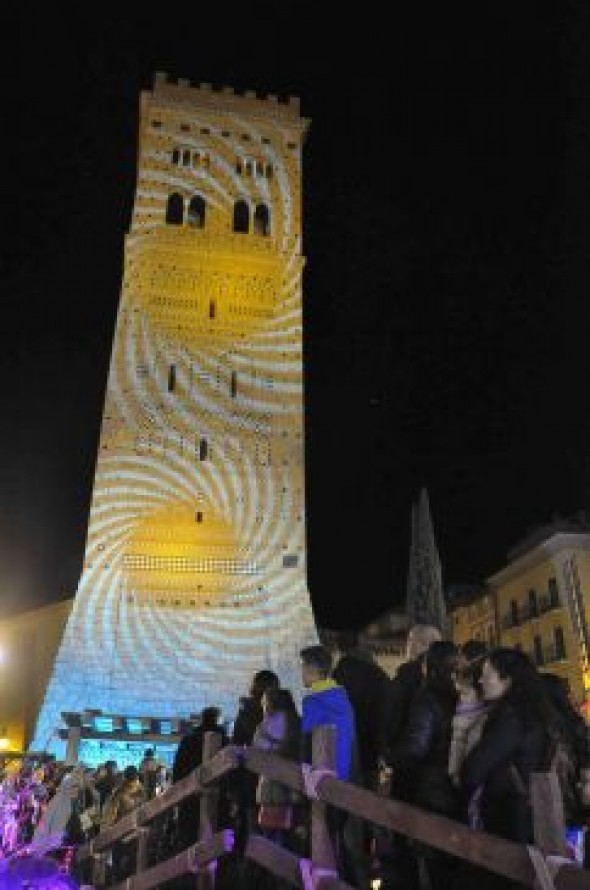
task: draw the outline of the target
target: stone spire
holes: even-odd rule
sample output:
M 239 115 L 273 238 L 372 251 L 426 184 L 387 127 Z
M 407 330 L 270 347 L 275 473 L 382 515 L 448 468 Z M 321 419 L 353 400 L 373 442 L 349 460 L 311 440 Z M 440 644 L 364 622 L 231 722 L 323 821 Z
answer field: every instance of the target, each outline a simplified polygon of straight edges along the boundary
M 406 607 L 410 624 L 423 623 L 438 626 L 444 636 L 447 630 L 447 617 L 442 585 L 442 575 L 441 564 L 436 544 L 432 522 L 427 491 L 423 488 L 417 503 L 412 505 L 411 516 L 411 538 L 407 587 Z

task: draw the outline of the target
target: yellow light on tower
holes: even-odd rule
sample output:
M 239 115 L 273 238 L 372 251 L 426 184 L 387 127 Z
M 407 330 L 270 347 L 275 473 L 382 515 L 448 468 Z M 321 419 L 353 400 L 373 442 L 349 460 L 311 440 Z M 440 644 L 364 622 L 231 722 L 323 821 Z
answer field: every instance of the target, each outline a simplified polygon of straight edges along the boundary
M 1 737 L 3 738 L 0 738 L 0 751 L 4 751 L 8 749 L 10 744 L 9 739 L 5 737 Z

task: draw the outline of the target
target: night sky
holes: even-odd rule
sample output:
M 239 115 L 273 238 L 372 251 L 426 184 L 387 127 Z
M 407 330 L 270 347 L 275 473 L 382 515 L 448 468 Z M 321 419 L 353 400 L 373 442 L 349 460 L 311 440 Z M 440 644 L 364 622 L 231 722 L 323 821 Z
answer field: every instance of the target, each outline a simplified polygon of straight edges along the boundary
M 308 580 L 317 622 L 328 627 L 358 626 L 401 601 L 405 592 L 411 504 L 423 484 L 428 488 L 445 583 L 480 581 L 504 564 L 507 550 L 537 525 L 590 508 L 590 33 L 587 4 L 564 0 L 545 18 L 538 4 L 506 4 L 476 18 L 454 20 L 448 9 L 398 20 L 346 44 L 330 29 L 307 39 L 288 47 L 280 39 L 290 20 L 243 25 L 229 14 L 221 22 L 101 21 L 49 18 L 15 22 L 12 68 L 3 78 L 4 146 L 9 155 L 3 202 L 9 232 L 3 237 L 1 503 L 0 550 L 0 614 L 73 595 L 81 569 L 102 408 L 122 272 L 122 250 L 134 195 L 139 91 L 150 87 L 155 70 L 221 86 L 300 96 L 302 113 L 312 121 L 303 157 L 305 283 L 304 287 Z

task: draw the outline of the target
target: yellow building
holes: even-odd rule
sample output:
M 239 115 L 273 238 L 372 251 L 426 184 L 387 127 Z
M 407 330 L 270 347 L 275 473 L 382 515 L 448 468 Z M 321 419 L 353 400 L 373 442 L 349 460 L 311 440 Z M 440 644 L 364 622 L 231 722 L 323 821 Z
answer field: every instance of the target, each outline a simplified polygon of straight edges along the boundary
M 590 534 L 566 530 L 558 531 L 555 526 L 539 533 L 510 554 L 508 565 L 487 580 L 494 591 L 502 645 L 519 647 L 531 656 L 540 669 L 557 674 L 569 682 L 572 699 L 580 705 L 587 707 L 590 678 L 588 658 L 588 605 L 590 594 Z
M 0 749 L 11 752 L 23 752 L 31 740 L 38 711 L 42 702 L 64 628 L 72 607 L 73 599 L 68 599 L 57 603 L 0 620 Z
M 470 640 L 477 640 L 483 642 L 491 648 L 498 643 L 498 633 L 495 604 L 493 592 L 489 588 L 483 587 L 472 587 L 467 589 L 454 598 L 449 608 L 451 618 L 450 623 L 452 641 L 459 646 Z

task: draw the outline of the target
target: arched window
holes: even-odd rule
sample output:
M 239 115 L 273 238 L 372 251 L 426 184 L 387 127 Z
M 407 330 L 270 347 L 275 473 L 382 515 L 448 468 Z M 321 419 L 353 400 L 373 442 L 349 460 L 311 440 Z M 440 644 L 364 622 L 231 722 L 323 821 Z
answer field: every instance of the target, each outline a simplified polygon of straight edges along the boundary
M 173 193 L 168 198 L 166 212 L 166 223 L 174 225 L 182 225 L 184 216 L 184 204 L 183 197 L 177 193 Z
M 205 202 L 201 195 L 195 195 L 190 201 L 188 211 L 188 224 L 193 227 L 204 228 L 205 222 Z
M 182 158 L 184 167 L 185 166 L 189 166 L 191 161 L 191 154 L 190 150 L 186 149 L 183 151 Z
M 269 211 L 266 205 L 261 204 L 256 207 L 254 218 L 254 233 L 260 235 L 269 235 L 270 231 L 270 216 Z
M 248 204 L 244 201 L 238 201 L 234 207 L 234 211 L 233 228 L 234 232 L 242 233 L 246 233 L 249 231 L 250 221 L 250 213 Z
M 246 175 L 251 176 L 253 175 L 253 164 L 251 160 L 247 160 L 246 163 Z
M 179 164 L 180 153 L 178 148 L 174 148 L 172 152 L 172 162 L 175 166 Z

